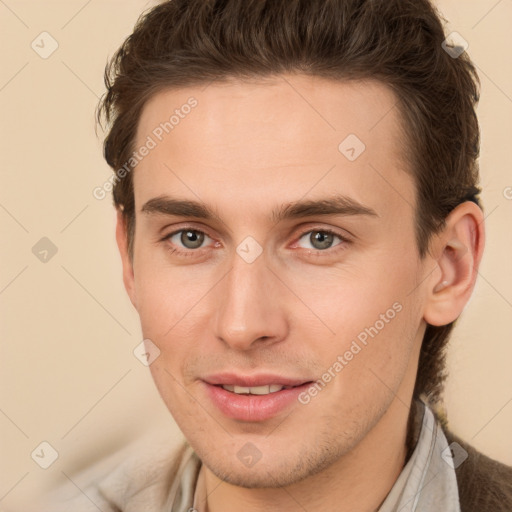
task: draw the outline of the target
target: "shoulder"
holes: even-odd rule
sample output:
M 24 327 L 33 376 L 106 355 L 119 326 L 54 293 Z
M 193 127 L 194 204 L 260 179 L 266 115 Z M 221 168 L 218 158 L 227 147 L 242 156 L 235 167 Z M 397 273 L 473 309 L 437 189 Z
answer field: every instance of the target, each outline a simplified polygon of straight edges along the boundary
M 460 450 L 455 445 L 453 451 L 459 450 L 461 459 L 459 464 L 455 461 L 455 469 L 459 493 L 459 498 L 461 506 L 461 512 L 478 512 L 489 510 L 496 512 L 512 512 L 512 467 L 497 461 L 485 455 L 455 434 L 446 426 L 443 430 L 449 445 L 456 442 L 466 453 Z
M 128 446 L 104 460 L 100 461 L 76 474 L 69 475 L 66 482 L 52 490 L 46 497 L 45 502 L 36 509 L 43 512 L 98 512 L 120 512 L 126 510 L 136 510 L 137 506 L 142 510 L 160 510 L 163 503 L 168 499 L 180 467 L 192 450 L 184 440 L 178 440 L 160 439 Z

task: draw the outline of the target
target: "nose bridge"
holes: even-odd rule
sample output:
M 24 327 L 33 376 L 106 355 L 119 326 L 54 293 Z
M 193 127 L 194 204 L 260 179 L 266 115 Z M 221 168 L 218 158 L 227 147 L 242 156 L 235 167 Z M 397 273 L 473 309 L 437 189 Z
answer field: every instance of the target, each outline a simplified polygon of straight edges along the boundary
M 223 282 L 218 299 L 215 328 L 217 337 L 233 348 L 245 350 L 251 348 L 254 343 L 264 341 L 268 343 L 275 342 L 285 337 L 287 325 L 286 315 L 279 296 L 279 290 L 272 281 L 276 279 L 267 265 L 265 258 L 261 255 L 251 262 L 244 259 L 243 255 L 235 254 L 233 260 L 231 268 Z

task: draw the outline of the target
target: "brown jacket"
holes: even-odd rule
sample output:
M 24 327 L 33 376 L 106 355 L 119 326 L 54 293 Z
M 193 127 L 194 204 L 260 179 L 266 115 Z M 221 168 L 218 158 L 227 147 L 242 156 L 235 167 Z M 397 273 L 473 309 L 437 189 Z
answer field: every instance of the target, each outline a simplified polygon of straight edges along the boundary
M 449 445 L 454 442 L 459 444 L 467 453 L 467 457 L 460 465 L 455 464 L 455 470 L 458 488 L 461 512 L 512 512 L 512 467 L 496 461 L 481 453 L 468 443 L 459 437 L 450 429 L 445 409 L 441 406 L 429 405 L 442 429 Z M 409 458 L 417 441 L 422 421 L 420 401 L 412 400 L 408 425 L 408 436 L 407 441 Z
M 456 441 L 468 454 L 467 459 L 455 469 L 459 493 L 461 512 L 512 512 L 512 467 L 506 465 L 494 460 L 479 452 L 448 429 L 444 428 L 443 430 L 449 444 Z

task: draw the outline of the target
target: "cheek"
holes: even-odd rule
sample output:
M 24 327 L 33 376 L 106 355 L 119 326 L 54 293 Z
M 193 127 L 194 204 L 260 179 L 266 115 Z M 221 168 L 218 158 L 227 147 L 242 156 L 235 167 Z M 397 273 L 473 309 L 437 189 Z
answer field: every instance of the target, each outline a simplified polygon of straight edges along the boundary
M 315 345 L 315 356 L 326 370 L 325 380 L 332 379 L 332 374 L 336 375 L 337 387 L 339 392 L 356 397 L 363 393 L 385 392 L 387 386 L 396 390 L 407 369 L 421 320 L 421 305 L 416 294 L 411 292 L 414 288 L 418 269 L 414 261 L 392 266 L 385 262 L 384 256 L 374 265 L 368 265 L 363 269 L 355 267 L 331 272 L 327 279 L 322 279 L 322 284 L 304 274 L 295 281 L 298 290 L 307 290 L 308 306 L 322 321 L 323 327 L 318 318 L 313 320 L 323 329 L 324 341 Z M 298 330 L 308 332 L 307 324 L 302 320 Z
M 378 317 L 360 325 L 352 325 L 350 328 L 353 335 L 340 330 L 335 343 L 329 345 L 322 355 L 323 372 L 316 384 L 316 389 L 308 396 L 302 396 L 302 403 L 309 403 L 311 416 L 330 416 L 341 424 L 348 421 L 353 421 L 357 424 L 365 423 L 368 419 L 383 413 L 399 393 L 408 372 L 416 329 L 412 321 L 410 312 L 403 307 L 400 311 L 391 310 L 395 315 L 389 313 L 388 323 Z
M 201 431 L 201 424 L 196 421 L 198 404 L 197 399 L 194 399 L 191 391 L 186 389 L 183 384 L 178 370 L 171 367 L 170 353 L 162 353 L 161 356 L 150 365 L 150 369 L 153 380 L 160 395 L 164 403 L 176 422 L 182 427 L 193 423 L 195 431 Z M 172 359 L 181 357 L 179 355 L 172 353 Z
M 362 398 L 374 403 L 383 402 L 396 394 L 408 370 L 415 345 L 419 326 L 418 319 L 418 309 L 414 302 L 400 302 L 396 301 L 390 307 L 375 315 L 349 340 L 349 347 L 345 346 L 343 356 L 346 365 L 341 373 L 340 384 L 345 394 Z
M 302 317 L 307 316 L 311 325 L 317 324 L 324 327 L 324 334 L 336 338 L 340 335 L 346 338 L 356 337 L 359 333 L 378 322 L 377 326 L 382 331 L 382 320 L 386 326 L 395 318 L 399 306 L 411 301 L 409 295 L 414 286 L 417 269 L 409 263 L 394 264 L 386 254 L 376 254 L 364 265 L 359 263 L 347 264 L 329 268 L 323 267 L 305 266 L 301 269 L 291 268 L 284 277 L 300 299 L 294 306 L 297 310 L 301 309 Z
M 135 286 L 138 303 L 138 311 L 144 336 L 158 340 L 163 340 L 170 336 L 177 326 L 181 326 L 182 322 L 186 322 L 193 317 L 194 307 L 207 292 L 209 281 L 200 276 L 195 275 L 193 270 L 187 270 L 183 267 L 174 269 L 162 264 L 153 264 L 149 262 L 138 266 L 135 275 Z
M 183 380 L 183 369 L 187 362 L 196 355 L 198 333 L 204 326 L 204 321 L 199 317 L 208 303 L 206 296 L 209 288 L 205 276 L 199 277 L 192 275 L 194 271 L 183 268 L 173 269 L 160 265 L 147 265 L 140 269 L 136 281 L 137 295 L 140 305 L 138 309 L 143 337 L 152 341 L 159 350 L 159 356 L 150 366 L 151 373 L 162 395 L 166 395 L 165 400 L 170 406 L 180 395 L 180 384 Z M 188 398 L 184 396 L 180 400 Z

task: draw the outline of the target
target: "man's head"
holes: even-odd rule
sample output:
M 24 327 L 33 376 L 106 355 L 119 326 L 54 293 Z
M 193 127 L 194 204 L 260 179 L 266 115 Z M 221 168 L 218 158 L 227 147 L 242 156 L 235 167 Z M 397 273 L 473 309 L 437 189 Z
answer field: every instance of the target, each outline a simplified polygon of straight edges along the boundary
M 220 2 L 175 0 L 158 6 L 142 18 L 111 64 L 102 111 L 112 124 L 105 145 L 105 157 L 114 170 L 125 169 L 114 188 L 114 202 L 119 211 L 117 237 L 123 260 L 125 286 L 141 318 L 143 333 L 161 352 L 150 368 L 163 399 L 199 456 L 224 479 L 245 486 L 285 485 L 320 470 L 354 448 L 375 429 L 390 427 L 391 418 L 407 416 L 411 395 L 427 394 L 434 403 L 442 390 L 445 343 L 454 322 L 469 299 L 483 248 L 482 213 L 477 204 L 478 126 L 474 110 L 477 99 L 477 78 L 465 53 L 456 60 L 443 50 L 444 31 L 434 10 L 427 1 L 232 1 Z M 230 395 L 218 385 L 235 383 L 242 378 L 247 386 L 265 384 L 303 384 L 292 403 L 287 402 L 294 390 L 259 400 Z M 257 470 L 232 463 L 246 446 L 250 457 L 264 453 Z

